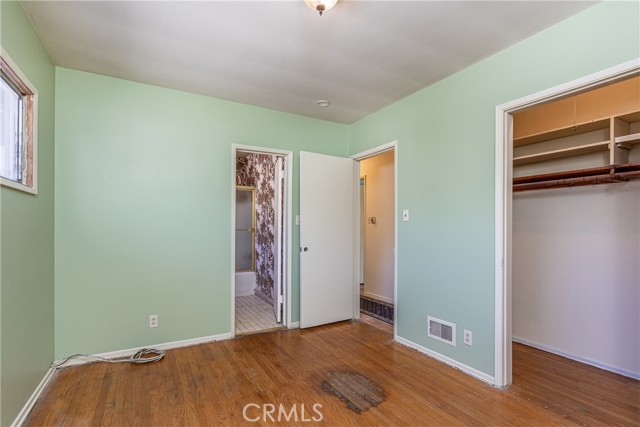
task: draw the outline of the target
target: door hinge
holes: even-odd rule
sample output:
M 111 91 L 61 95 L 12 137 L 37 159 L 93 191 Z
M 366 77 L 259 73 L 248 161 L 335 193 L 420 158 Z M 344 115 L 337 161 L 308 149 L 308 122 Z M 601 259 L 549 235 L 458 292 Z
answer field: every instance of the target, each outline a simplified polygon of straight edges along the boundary
M 284 300 L 283 295 L 278 295 L 278 304 L 283 304 L 284 302 Z

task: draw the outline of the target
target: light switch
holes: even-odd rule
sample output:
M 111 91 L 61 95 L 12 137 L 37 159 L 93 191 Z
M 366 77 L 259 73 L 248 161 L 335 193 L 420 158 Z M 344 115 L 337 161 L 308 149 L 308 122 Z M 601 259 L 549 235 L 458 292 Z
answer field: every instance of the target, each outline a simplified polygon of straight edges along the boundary
M 409 211 L 408 209 L 404 209 L 402 213 L 402 219 L 404 222 L 408 222 L 409 220 Z

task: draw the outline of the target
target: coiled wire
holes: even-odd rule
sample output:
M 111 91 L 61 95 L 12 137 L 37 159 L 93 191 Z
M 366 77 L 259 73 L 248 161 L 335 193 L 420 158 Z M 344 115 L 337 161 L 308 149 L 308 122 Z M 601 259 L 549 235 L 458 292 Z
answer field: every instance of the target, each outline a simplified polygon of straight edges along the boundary
M 145 364 L 160 361 L 164 356 L 166 351 L 157 349 L 145 349 L 140 350 L 136 353 L 128 357 L 109 359 L 94 355 L 80 354 L 72 355 L 60 361 L 51 363 L 51 367 L 55 369 L 62 367 L 70 361 L 75 358 L 83 357 L 84 358 L 94 362 L 115 363 L 124 363 Z

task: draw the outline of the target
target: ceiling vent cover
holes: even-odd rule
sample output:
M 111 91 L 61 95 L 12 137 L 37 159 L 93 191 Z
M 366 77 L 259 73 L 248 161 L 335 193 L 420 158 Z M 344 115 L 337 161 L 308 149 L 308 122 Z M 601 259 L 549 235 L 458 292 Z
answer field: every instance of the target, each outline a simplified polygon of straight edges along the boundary
M 456 344 L 456 325 L 453 323 L 445 321 L 429 316 L 428 317 L 428 336 L 435 339 L 446 343 L 455 346 Z

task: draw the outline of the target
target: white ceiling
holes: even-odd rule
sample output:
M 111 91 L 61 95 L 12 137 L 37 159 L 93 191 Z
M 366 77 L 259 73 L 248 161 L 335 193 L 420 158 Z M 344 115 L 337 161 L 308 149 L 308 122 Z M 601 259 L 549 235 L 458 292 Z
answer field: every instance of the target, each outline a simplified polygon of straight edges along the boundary
M 264 1 L 80 1 L 23 1 L 22 5 L 55 63 L 60 66 L 171 88 L 342 123 L 351 123 L 591 6 L 595 2 L 555 1 L 466 2 L 456 1 L 342 1 L 320 18 L 301 1 Z M 314 104 L 320 99 L 331 100 L 331 106 L 322 109 Z

